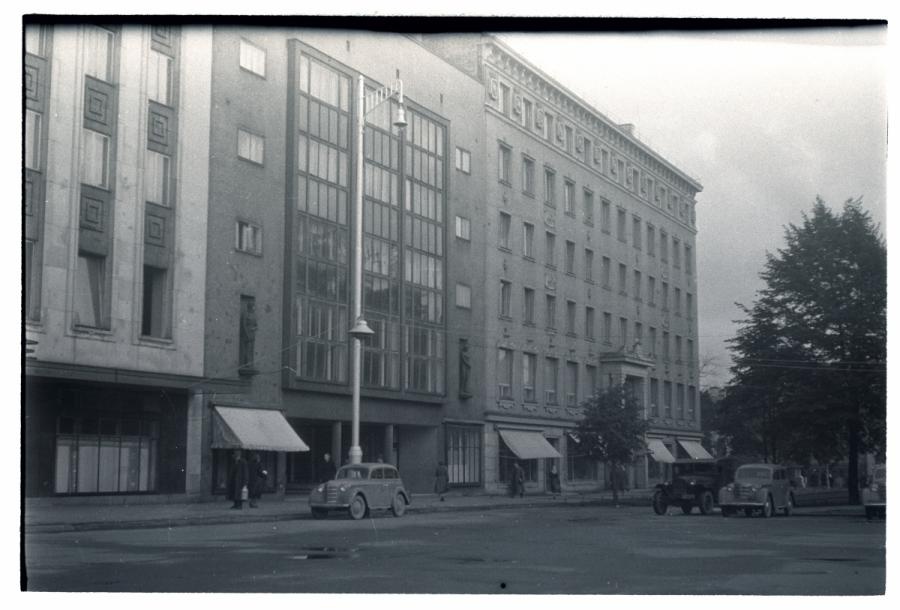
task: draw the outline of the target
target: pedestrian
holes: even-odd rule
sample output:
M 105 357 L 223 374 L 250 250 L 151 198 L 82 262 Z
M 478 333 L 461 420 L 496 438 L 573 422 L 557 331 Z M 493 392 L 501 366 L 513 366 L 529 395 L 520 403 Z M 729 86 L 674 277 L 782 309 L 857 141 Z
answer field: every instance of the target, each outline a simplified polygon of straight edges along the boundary
M 449 486 L 449 476 L 447 466 L 440 460 L 435 472 L 434 491 L 439 497 L 440 501 L 444 501 L 444 494 L 447 493 Z
M 249 478 L 249 470 L 247 462 L 244 458 L 240 449 L 235 449 L 232 454 L 232 463 L 228 473 L 227 492 L 227 498 L 233 501 L 232 509 L 243 509 L 243 500 L 248 498 L 249 494 L 248 486 Z
M 551 467 L 550 474 L 550 489 L 553 494 L 560 493 L 561 489 L 560 482 L 560 478 L 557 466 L 554 462 Z
M 524 497 L 524 488 L 525 474 L 524 470 L 517 460 L 514 464 L 514 496 L 517 495 L 521 498 Z
M 258 452 L 252 452 L 249 467 L 249 481 L 248 488 L 249 504 L 250 508 L 258 508 L 258 502 L 261 497 L 264 486 L 267 479 L 268 472 L 262 465 L 260 456 Z
M 323 459 L 320 465 L 320 482 L 323 483 L 334 479 L 336 475 L 336 467 L 334 462 L 332 461 L 330 453 L 326 452 L 323 456 Z

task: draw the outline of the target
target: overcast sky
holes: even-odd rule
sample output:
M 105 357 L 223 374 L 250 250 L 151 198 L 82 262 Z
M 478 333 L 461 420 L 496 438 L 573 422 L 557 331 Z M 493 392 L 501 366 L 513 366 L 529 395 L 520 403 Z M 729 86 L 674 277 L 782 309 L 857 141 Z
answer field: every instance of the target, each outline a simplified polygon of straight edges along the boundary
M 733 303 L 752 304 L 762 284 L 758 276 L 765 261 L 765 253 L 783 246 L 784 225 L 802 222 L 801 212 L 810 210 L 817 195 L 837 209 L 849 198 L 862 197 L 866 209 L 885 228 L 887 104 L 885 29 L 878 28 L 831 30 L 634 34 L 504 34 L 500 37 L 532 62 L 617 123 L 633 123 L 638 137 L 705 186 L 697 198 L 697 243 L 699 339 L 700 360 L 713 356 L 717 371 L 702 381 L 703 385 L 719 385 L 729 378 L 730 357 L 724 341 L 735 334 L 740 313 Z

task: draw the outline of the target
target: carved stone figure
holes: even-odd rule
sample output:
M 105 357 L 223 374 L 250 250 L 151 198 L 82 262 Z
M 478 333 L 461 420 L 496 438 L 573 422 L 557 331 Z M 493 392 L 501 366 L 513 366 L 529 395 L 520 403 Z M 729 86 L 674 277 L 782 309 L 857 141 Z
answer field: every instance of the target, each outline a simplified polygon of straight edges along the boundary
M 462 337 L 459 341 L 459 396 L 465 398 L 471 396 L 470 387 L 470 377 L 471 363 L 470 356 L 468 352 L 468 339 Z

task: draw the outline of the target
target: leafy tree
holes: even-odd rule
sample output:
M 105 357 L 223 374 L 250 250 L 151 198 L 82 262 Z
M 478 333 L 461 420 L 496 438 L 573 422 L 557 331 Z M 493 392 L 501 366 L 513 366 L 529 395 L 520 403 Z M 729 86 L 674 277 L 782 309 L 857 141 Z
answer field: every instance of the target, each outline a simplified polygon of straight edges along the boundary
M 584 417 L 579 423 L 577 430 L 582 446 L 592 458 L 607 463 L 612 471 L 613 502 L 618 502 L 618 494 L 621 483 L 621 473 L 625 467 L 646 451 L 644 436 L 648 428 L 648 423 L 643 417 L 643 410 L 636 398 L 621 385 L 613 385 L 598 391 L 584 403 Z
M 838 215 L 819 198 L 800 226 L 790 224 L 785 230 L 785 247 L 768 256 L 760 276 L 766 284 L 752 308 L 740 306 L 747 317 L 730 345 L 734 356 L 733 377 L 716 419 L 721 431 L 729 437 L 733 447 L 751 448 L 774 461 L 816 459 L 825 463 L 847 456 L 849 502 L 858 503 L 857 460 L 861 450 L 883 452 L 885 444 L 886 366 L 886 248 L 883 238 L 859 200 L 847 201 Z

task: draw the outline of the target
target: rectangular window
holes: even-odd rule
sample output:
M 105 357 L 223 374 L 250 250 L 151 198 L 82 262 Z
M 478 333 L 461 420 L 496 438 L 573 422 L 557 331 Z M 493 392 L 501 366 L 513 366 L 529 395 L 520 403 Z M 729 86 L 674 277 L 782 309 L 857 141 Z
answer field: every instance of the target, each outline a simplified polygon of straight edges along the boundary
M 617 177 L 617 181 L 621 184 L 625 182 L 625 162 L 620 159 L 616 161 Z
M 145 195 L 146 201 L 168 207 L 171 205 L 170 197 L 171 192 L 170 183 L 170 174 L 171 160 L 169 156 L 161 154 L 151 150 L 146 150 L 145 189 Z
M 589 282 L 593 282 L 593 265 L 594 255 L 593 251 L 589 249 L 585 249 L 585 279 Z
M 618 267 L 618 288 L 619 294 L 623 295 L 627 295 L 627 269 L 626 265 L 620 263 Z
M 457 147 L 455 150 L 455 165 L 456 169 L 466 174 L 470 174 L 471 155 L 470 151 Z
M 632 168 L 631 173 L 630 179 L 631 184 L 630 184 L 632 192 L 638 193 L 639 189 L 640 181 L 640 174 L 639 170 Z
M 675 360 L 679 365 L 682 361 L 682 337 L 679 335 L 675 335 Z
M 555 132 L 554 125 L 554 116 L 550 114 L 545 112 L 544 115 L 545 118 L 544 123 L 544 129 L 543 136 L 545 140 L 553 142 L 552 141 Z
M 611 206 L 610 202 L 605 200 L 601 200 L 601 230 L 606 233 L 610 233 L 611 229 Z
M 669 298 L 669 284 L 664 281 L 661 284 L 661 306 L 664 311 L 668 310 Z
M 643 328 L 642 323 L 638 322 L 634 322 L 634 335 L 633 339 L 635 345 L 643 345 Z
M 264 147 L 265 141 L 263 137 L 249 132 L 242 129 L 238 129 L 237 148 L 237 153 L 240 158 L 259 164 L 263 164 L 264 160 Z
M 648 224 L 646 231 L 647 253 L 651 256 L 655 256 L 655 230 L 652 225 Z
M 558 398 L 558 359 L 549 357 L 545 359 L 544 379 L 545 397 L 546 404 L 557 404 Z
M 578 363 L 576 362 L 566 361 L 566 405 L 572 407 L 577 406 L 578 402 Z
M 567 179 L 564 183 L 564 213 L 574 217 L 575 214 L 575 184 Z
M 468 309 L 471 309 L 471 289 L 468 285 L 457 283 L 456 286 L 456 306 Z
M 42 115 L 36 112 L 30 110 L 26 110 L 24 140 L 25 138 L 25 168 L 36 170 L 41 170 L 41 129 Z
M 610 288 L 611 276 L 611 261 L 609 257 L 603 256 L 601 262 L 601 279 L 602 285 L 606 288 Z
M 602 339 L 604 343 L 611 344 L 611 331 L 612 315 L 608 312 L 604 312 L 603 316 Z
M 694 355 L 694 343 L 692 339 L 688 338 L 687 341 L 686 353 L 686 357 L 687 363 L 689 367 L 693 367 Z
M 665 361 L 669 361 L 670 357 L 670 335 L 668 331 L 663 331 L 662 336 L 662 356 Z
M 586 189 L 583 192 L 583 206 L 584 222 L 593 225 L 594 219 L 594 196 L 592 192 Z
M 76 326 L 95 328 L 106 328 L 107 324 L 105 319 L 106 297 L 105 257 L 83 253 L 79 253 L 76 270 L 73 321 Z
M 647 186 L 647 200 L 653 201 L 655 197 L 655 182 L 653 178 L 648 177 L 646 182 Z
M 506 84 L 500 83 L 500 93 L 498 101 L 499 107 L 500 112 L 504 114 L 508 114 L 510 110 L 510 88 Z
M 695 421 L 696 417 L 696 390 L 695 386 L 687 386 L 687 419 L 691 421 Z
M 112 64 L 114 33 L 102 27 L 92 26 L 86 26 L 85 33 L 85 74 L 103 81 L 112 82 Z
M 626 229 L 626 210 L 619 208 L 617 211 L 617 237 L 619 241 L 623 242 L 627 242 Z
M 555 207 L 555 172 L 549 169 L 545 169 L 544 176 L 544 203 L 552 207 Z
M 653 417 L 659 417 L 659 393 L 658 380 L 654 378 L 650 378 L 650 415 Z
M 640 301 L 641 297 L 642 273 L 638 270 L 634 270 L 633 275 L 633 285 L 634 299 Z
M 511 297 L 511 283 L 507 281 L 501 280 L 500 285 L 500 316 L 506 318 L 510 317 Z
M 43 56 L 43 27 L 36 24 L 29 24 L 24 27 L 25 52 L 38 56 Z
M 580 440 L 576 434 L 570 433 L 567 437 L 566 459 L 567 475 L 567 480 L 572 481 L 598 481 L 600 469 L 597 461 L 593 459 L 581 445 Z
M 687 274 L 691 274 L 693 269 L 692 256 L 692 249 L 690 245 L 684 244 L 684 257 L 685 271 Z
M 576 304 L 574 301 L 568 300 L 566 304 L 566 332 L 571 335 L 575 335 L 576 319 Z
M 676 383 L 675 400 L 675 408 L 676 406 L 675 417 L 678 419 L 684 419 L 684 385 L 680 383 Z
M 583 147 L 583 155 L 582 159 L 584 163 L 590 166 L 592 163 L 592 152 L 593 148 L 592 141 L 588 138 L 585 137 Z
M 585 312 L 585 334 L 587 339 L 593 341 L 595 338 L 595 332 L 594 328 L 595 318 L 595 311 L 593 307 L 586 307 Z
M 512 395 L 513 361 L 513 351 L 499 347 L 498 352 L 498 393 L 500 398 L 511 399 Z
M 169 338 L 171 335 L 167 319 L 168 287 L 168 270 L 144 265 L 143 284 L 142 329 L 140 333 L 144 336 L 159 338 Z
M 672 383 L 669 381 L 664 381 L 663 386 L 663 397 L 664 417 L 668 418 L 672 418 Z
M 528 98 L 523 99 L 522 125 L 528 129 L 531 129 L 533 125 L 533 104 Z
M 651 357 L 655 358 L 656 354 L 657 331 L 655 327 L 649 327 L 648 338 L 647 352 Z
M 672 241 L 673 261 L 673 265 L 676 269 L 681 267 L 681 253 L 680 240 L 673 237 Z
M 642 240 L 641 219 L 637 217 L 633 217 L 633 229 L 632 233 L 633 241 L 633 248 L 640 250 L 642 247 Z
M 109 188 L 109 137 L 89 129 L 83 129 L 83 136 L 81 166 L 81 183 L 105 189 Z
M 668 262 L 668 236 L 666 232 L 661 230 L 660 233 L 660 258 L 662 262 Z
M 509 248 L 509 236 L 511 220 L 511 216 L 503 212 L 499 212 L 498 237 L 498 243 L 501 248 Z
M 537 355 L 525 352 L 523 355 L 523 400 L 526 402 L 536 402 L 535 388 L 536 372 L 536 365 Z
M 478 486 L 481 482 L 481 469 L 483 428 L 479 426 L 469 426 L 445 425 L 445 450 L 449 481 L 450 485 L 462 487 L 467 486 Z
M 686 295 L 686 299 L 685 314 L 688 319 L 693 319 L 693 296 L 689 291 Z
M 266 52 L 262 49 L 243 39 L 240 42 L 240 56 L 239 63 L 240 67 L 265 78 L 266 74 Z
M 652 276 L 647 276 L 647 298 L 649 306 L 655 306 L 655 278 Z
M 571 126 L 566 125 L 564 130 L 565 138 L 564 147 L 569 154 L 573 154 L 574 143 L 573 130 Z
M 511 184 L 511 169 L 510 165 L 511 161 L 511 148 L 500 143 L 498 151 L 498 178 L 500 182 L 507 184 Z
M 626 318 L 620 316 L 619 323 L 619 333 L 620 339 L 619 346 L 624 349 L 628 347 L 628 322 Z
M 534 247 L 533 243 L 534 239 L 534 225 L 527 223 L 523 223 L 523 254 L 525 257 L 532 258 L 534 257 Z
M 261 230 L 258 226 L 246 221 L 238 220 L 235 225 L 235 249 L 240 251 L 258 255 L 262 254 L 262 241 Z
M 457 238 L 468 241 L 471 239 L 470 234 L 470 220 L 467 218 L 456 216 L 455 219 L 455 234 Z
M 546 295 L 546 315 L 545 324 L 547 328 L 552 329 L 556 328 L 556 301 L 555 296 L 550 295 Z
M 524 193 L 530 195 L 534 195 L 534 182 L 535 178 L 534 173 L 534 160 L 527 157 L 523 157 L 522 164 L 522 188 Z
M 601 149 L 601 172 L 606 175 L 608 175 L 610 171 L 610 156 L 608 150 L 604 149 Z
M 556 263 L 555 258 L 555 234 L 546 231 L 545 238 L 545 261 L 547 266 L 555 267 Z
M 172 58 L 155 50 L 151 50 L 148 64 L 148 95 L 149 99 L 165 105 L 171 105 L 170 97 L 172 70 Z
M 588 391 L 589 395 L 593 396 L 597 389 L 599 380 L 598 375 L 598 370 L 597 366 L 593 365 L 586 365 L 586 369 L 588 386 Z
M 575 271 L 575 243 L 567 240 L 565 246 L 566 244 L 565 261 L 565 273 L 574 275 Z
M 681 316 L 681 292 L 680 288 L 676 287 L 674 289 L 674 312 L 676 316 Z
M 525 324 L 534 324 L 534 299 L 535 291 L 530 288 L 524 288 L 523 299 L 523 319 Z

